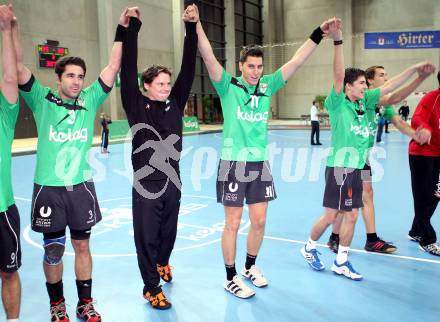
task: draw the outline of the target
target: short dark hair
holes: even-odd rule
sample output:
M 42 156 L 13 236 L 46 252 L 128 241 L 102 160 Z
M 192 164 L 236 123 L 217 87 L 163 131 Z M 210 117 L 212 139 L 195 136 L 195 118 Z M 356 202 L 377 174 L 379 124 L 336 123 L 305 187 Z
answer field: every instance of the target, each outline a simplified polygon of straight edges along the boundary
M 240 52 L 240 55 L 239 62 L 243 63 L 246 62 L 247 58 L 247 57 L 251 56 L 252 57 L 260 57 L 264 59 L 264 56 L 263 49 L 261 46 L 253 44 L 252 44 L 244 47 L 243 48 Z
M 364 70 L 356 68 L 347 68 L 345 69 L 344 84 L 344 89 L 346 84 L 351 84 L 351 85 L 361 76 L 366 76 L 366 74 Z
M 315 105 L 316 101 L 314 99 L 312 104 Z
M 437 75 L 437 77 L 439 84 L 440 87 L 440 69 Z
M 370 67 L 365 70 L 365 75 L 367 82 L 368 86 L 369 85 L 371 84 L 367 81 L 370 79 L 374 79 L 375 73 L 376 73 L 376 69 L 384 69 L 384 67 L 379 65 L 375 65 Z
M 144 84 L 151 84 L 156 77 L 161 73 L 165 73 L 169 75 L 171 78 L 172 73 L 171 72 L 167 67 L 160 65 L 158 65 L 154 64 L 142 72 L 141 78 L 143 89 L 145 90 Z
M 55 68 L 55 72 L 60 80 L 63 73 L 64 73 L 67 65 L 76 65 L 82 68 L 84 72 L 84 76 L 86 73 L 86 66 L 85 62 L 82 58 L 78 57 L 70 56 L 67 56 L 60 58 L 56 61 Z

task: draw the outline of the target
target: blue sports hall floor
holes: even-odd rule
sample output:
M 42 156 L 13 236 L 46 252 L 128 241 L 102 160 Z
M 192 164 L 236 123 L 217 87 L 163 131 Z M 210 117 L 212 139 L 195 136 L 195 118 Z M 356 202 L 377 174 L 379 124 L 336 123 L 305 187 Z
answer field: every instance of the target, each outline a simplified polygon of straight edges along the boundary
M 313 222 L 322 212 L 325 158 L 330 142 L 329 131 L 321 131 L 322 147 L 311 147 L 309 130 L 272 129 L 269 133 L 269 140 L 275 154 L 272 167 L 278 199 L 270 203 L 265 238 L 257 263 L 269 281 L 269 287 L 256 290 L 256 296 L 247 300 L 237 299 L 222 288 L 225 275 L 220 245 L 224 217 L 222 207 L 215 201 L 215 183 L 222 133 L 185 136 L 181 165 L 183 192 L 176 245 L 171 260 L 174 277 L 172 284 L 163 286 L 173 305 L 172 309 L 165 311 L 154 311 L 142 297 L 142 283 L 138 269 L 133 238 L 131 207 L 131 182 L 130 143 L 112 144 L 109 156 L 101 155 L 98 146 L 92 149 L 90 156 L 103 219 L 93 230 L 91 242 L 93 257 L 93 295 L 96 300 L 96 307 L 103 317 L 103 321 L 229 322 L 291 322 L 413 321 L 434 322 L 440 321 L 440 259 L 418 250 L 418 245 L 408 240 L 407 235 L 413 215 L 413 209 L 407 151 L 408 138 L 396 132 L 384 135 L 384 144 L 379 145 L 373 166 L 376 175 L 374 184 L 377 228 L 379 236 L 396 244 L 399 250 L 391 256 L 364 252 L 365 230 L 361 215 L 358 221 L 350 255 L 354 267 L 364 275 L 364 281 L 357 282 L 335 275 L 329 269 L 335 256 L 325 246 L 330 230 L 322 237 L 320 251 L 327 268 L 324 272 L 313 272 L 298 251 L 307 239 Z M 42 266 L 42 236 L 31 231 L 29 225 L 33 176 L 36 161 L 35 154 L 13 157 L 13 179 L 14 191 L 22 222 L 21 233 L 23 264 L 20 272 L 23 286 L 21 321 L 38 322 L 49 321 L 49 306 Z M 64 260 L 64 277 L 65 295 L 71 320 L 76 322 L 75 309 L 77 299 L 73 266 L 72 246 L 68 243 Z M 246 233 L 249 226 L 249 219 L 245 211 L 242 221 L 238 243 L 237 270 L 242 268 L 245 258 Z M 433 223 L 438 232 L 440 217 L 438 213 L 433 217 Z M 6 319 L 1 311 L 0 320 Z

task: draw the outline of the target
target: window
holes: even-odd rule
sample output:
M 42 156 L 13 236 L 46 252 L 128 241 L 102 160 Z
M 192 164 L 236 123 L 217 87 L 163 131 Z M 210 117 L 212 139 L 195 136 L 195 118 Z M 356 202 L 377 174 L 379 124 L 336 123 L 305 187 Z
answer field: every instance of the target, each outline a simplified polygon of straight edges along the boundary
M 212 121 L 221 121 L 221 111 L 219 101 L 215 90 L 212 85 L 206 68 L 202 59 L 198 52 L 196 63 L 196 70 L 194 82 L 192 88 L 193 97 L 191 98 L 192 102 L 193 110 L 188 112 L 188 114 L 194 115 L 207 122 Z M 224 0 L 199 0 L 197 4 L 199 8 L 201 22 L 213 49 L 215 55 L 220 64 L 224 67 L 226 62 L 225 51 L 225 41 Z M 203 111 L 203 102 L 208 99 L 203 97 L 208 96 L 214 106 L 211 110 Z
M 235 36 L 236 56 L 236 60 L 238 64 L 241 48 L 246 45 L 253 44 L 263 45 L 263 36 L 262 27 L 263 23 L 262 16 L 262 0 L 235 0 Z M 237 75 L 239 74 L 238 65 L 237 63 Z

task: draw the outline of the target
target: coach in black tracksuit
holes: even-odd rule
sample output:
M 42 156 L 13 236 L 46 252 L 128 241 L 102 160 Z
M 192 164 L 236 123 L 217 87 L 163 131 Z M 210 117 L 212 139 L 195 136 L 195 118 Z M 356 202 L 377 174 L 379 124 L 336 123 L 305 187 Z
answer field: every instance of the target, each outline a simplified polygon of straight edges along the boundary
M 182 117 L 194 78 L 197 47 L 196 23 L 185 22 L 186 34 L 181 69 L 172 89 L 169 82 L 171 73 L 166 67 L 153 65 L 142 74 L 142 84 L 147 95 L 143 95 L 139 89 L 137 77 L 137 38 L 142 22 L 132 16 L 124 40 L 121 73 L 121 93 L 122 101 L 132 133 L 132 162 L 134 175 L 132 197 L 134 236 L 139 266 L 144 284 L 144 295 L 154 308 L 165 309 L 171 306 L 163 293 L 159 284 L 161 276 L 165 281 L 171 280 L 171 274 L 165 277 L 159 275 L 157 266 L 169 268 L 169 260 L 176 238 L 178 217 L 181 195 L 181 187 L 179 165 L 180 155 L 182 148 Z

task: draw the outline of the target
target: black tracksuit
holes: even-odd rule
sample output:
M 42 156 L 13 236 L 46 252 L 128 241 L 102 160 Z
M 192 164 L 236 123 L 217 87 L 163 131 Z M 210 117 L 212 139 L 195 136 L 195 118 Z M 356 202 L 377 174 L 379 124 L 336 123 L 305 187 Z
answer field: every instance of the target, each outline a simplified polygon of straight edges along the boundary
M 109 138 L 109 127 L 108 125 L 112 123 L 112 121 L 104 117 L 101 121 L 102 131 L 102 138 L 101 136 L 102 141 L 101 146 L 103 149 L 107 149 L 108 148 Z
M 182 146 L 182 120 L 184 108 L 188 98 L 194 78 L 197 47 L 196 23 L 185 23 L 186 33 L 181 70 L 166 102 L 154 101 L 143 95 L 139 89 L 137 77 L 137 54 L 138 50 L 137 41 L 141 23 L 138 19 L 131 17 L 124 39 L 121 72 L 121 98 L 133 136 L 132 143 L 132 162 L 134 175 L 132 192 L 134 237 L 140 271 L 145 285 L 148 290 L 159 286 L 160 278 L 156 268 L 156 264 L 164 265 L 168 263 L 176 239 L 178 215 L 180 206 L 181 190 L 179 163 Z
M 411 229 L 409 233 L 412 236 L 418 236 L 421 238 L 420 243 L 421 246 L 426 246 L 437 241 L 436 233 L 434 228 L 431 223 L 431 219 L 436 209 L 439 202 L 440 190 L 440 183 L 439 179 L 440 169 L 440 157 L 419 155 L 413 155 L 409 154 L 409 162 L 411 174 L 411 179 L 415 213 Z

